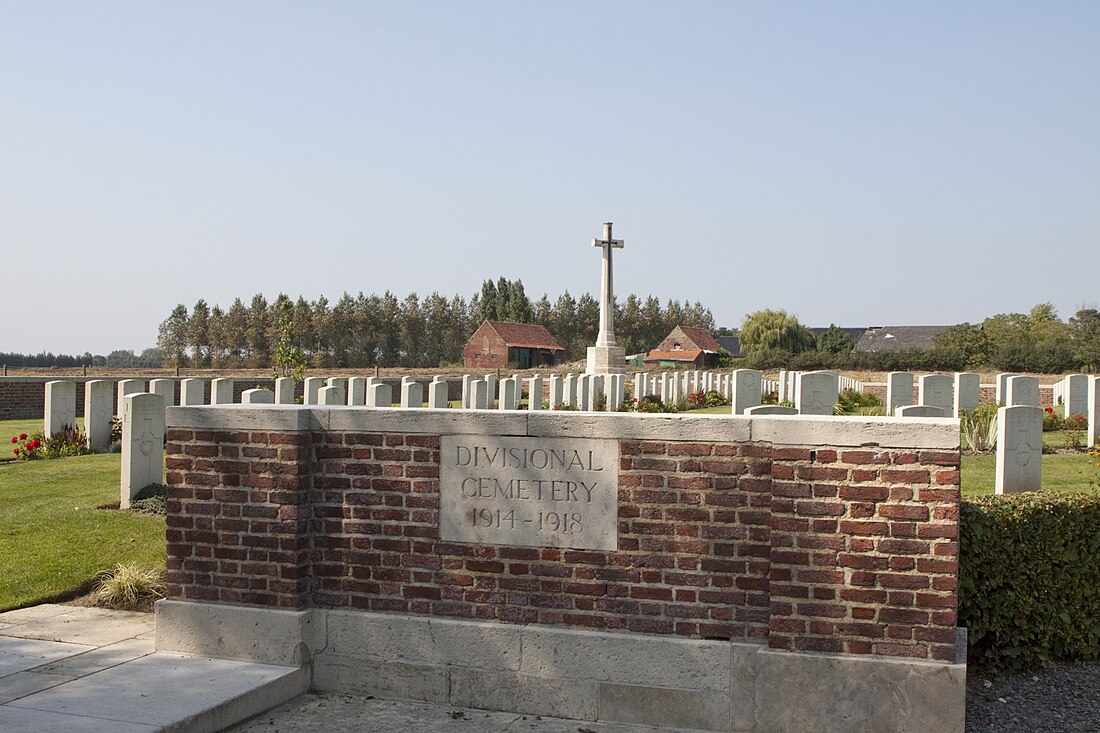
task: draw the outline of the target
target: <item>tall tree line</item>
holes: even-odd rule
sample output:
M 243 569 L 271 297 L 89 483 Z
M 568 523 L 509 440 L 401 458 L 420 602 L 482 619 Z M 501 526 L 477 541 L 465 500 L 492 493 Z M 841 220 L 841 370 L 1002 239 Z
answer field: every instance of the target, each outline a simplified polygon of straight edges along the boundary
M 293 315 L 291 338 L 312 367 L 434 367 L 461 362 L 463 346 L 484 319 L 543 324 L 566 348 L 566 359 L 581 359 L 598 334 L 599 304 L 588 292 L 575 298 L 566 291 L 552 302 L 546 294 L 533 303 L 525 293 L 521 280 L 489 280 L 468 300 L 457 294 L 449 298 L 434 292 L 422 299 L 414 292 L 401 299 L 392 293 L 353 296 L 345 292 L 334 304 L 323 296 L 312 302 L 280 293 L 271 304 L 259 293 L 246 305 L 239 297 L 225 309 L 201 299 L 190 308 L 178 304 L 160 325 L 157 344 L 167 366 L 270 368 L 281 336 L 278 314 L 288 305 Z M 712 313 L 699 303 L 668 301 L 664 307 L 656 297 L 640 298 L 632 294 L 616 306 L 615 329 L 618 342 L 631 354 L 654 348 L 676 324 L 716 330 Z

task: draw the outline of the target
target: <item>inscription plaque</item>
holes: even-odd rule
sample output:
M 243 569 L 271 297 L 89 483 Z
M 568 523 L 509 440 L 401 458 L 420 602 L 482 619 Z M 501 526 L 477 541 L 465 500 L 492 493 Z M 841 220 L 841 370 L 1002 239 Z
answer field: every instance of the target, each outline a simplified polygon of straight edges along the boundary
M 462 435 L 441 437 L 440 508 L 440 537 L 446 541 L 501 545 L 607 550 L 617 550 L 618 448 L 616 440 L 564 439 Z

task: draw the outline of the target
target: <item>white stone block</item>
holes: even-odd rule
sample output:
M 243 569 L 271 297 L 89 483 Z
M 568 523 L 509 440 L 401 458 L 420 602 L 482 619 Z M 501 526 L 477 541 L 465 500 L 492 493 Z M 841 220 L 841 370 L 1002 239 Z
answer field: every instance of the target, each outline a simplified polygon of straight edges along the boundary
M 788 406 L 770 405 L 757 405 L 745 409 L 741 414 L 746 415 L 798 415 L 797 409 Z
M 793 401 L 793 395 L 788 394 L 788 387 L 787 370 L 779 370 L 778 375 L 778 401 L 783 402 L 788 400 Z
M 1041 488 L 1042 436 L 1043 410 L 1036 406 L 1019 405 L 999 408 L 998 413 L 998 426 L 995 483 L 995 494 L 1037 491 Z M 1011 398 L 1011 379 L 1008 393 Z
M 980 398 L 980 375 L 976 373 L 964 373 L 955 373 L 954 380 L 954 394 L 953 417 L 959 417 L 962 412 L 975 410 L 979 406 Z
M 472 396 L 471 385 L 474 380 L 472 375 L 467 374 L 462 376 L 462 409 L 471 409 Z
M 84 427 L 87 439 L 87 445 L 89 449 L 99 452 L 105 451 L 110 446 L 112 429 L 111 420 L 113 413 L 113 384 L 105 380 L 91 380 L 85 383 L 84 420 Z
M 128 508 L 133 497 L 142 489 L 150 485 L 163 483 L 164 458 L 165 416 L 166 404 L 162 396 L 149 393 L 139 393 L 126 396 L 122 424 L 122 462 L 120 496 L 121 508 Z
M 1039 406 L 1039 383 L 1037 377 L 1021 376 L 1011 376 L 1006 381 L 1006 406 Z
M 56 380 L 45 383 L 44 425 L 43 432 L 47 438 L 60 432 L 63 425 L 76 427 L 76 389 L 75 382 Z
M 946 375 L 938 374 L 927 374 L 920 377 L 918 385 L 918 401 L 920 405 L 938 408 L 943 412 L 942 416 L 949 416 L 953 414 L 954 404 L 954 378 Z
M 340 377 L 331 377 L 326 380 L 325 386 L 332 387 L 339 387 L 346 395 L 348 384 L 348 379 Z
M 888 416 L 895 414 L 895 409 L 900 406 L 913 404 L 914 375 L 909 372 L 890 372 L 887 376 L 887 394 L 886 403 Z
M 563 404 L 570 407 L 578 405 L 578 391 L 577 384 L 578 380 L 576 376 L 572 374 L 567 374 L 564 380 Z
M 601 374 L 589 375 L 589 409 L 594 411 L 598 409 L 598 405 L 606 399 L 605 375 Z M 606 403 L 603 408 L 606 410 Z
M 485 379 L 475 379 L 470 382 L 470 409 L 481 410 L 488 409 L 488 385 Z
M 275 404 L 294 404 L 295 400 L 295 380 L 291 377 L 280 377 L 275 379 L 274 390 Z
M 606 376 L 606 395 L 607 399 L 606 408 L 608 412 L 614 412 L 621 411 L 625 396 L 625 392 L 626 374 L 612 374 Z
M 256 388 L 247 390 L 242 393 L 241 404 L 275 404 L 275 392 L 264 388 Z
M 165 402 L 167 406 L 172 406 L 176 404 L 175 395 L 175 380 L 159 378 L 151 380 L 149 382 L 148 392 L 160 395 L 165 398 Z
M 197 378 L 186 378 L 181 381 L 180 392 L 180 406 L 200 406 L 205 404 L 205 380 Z
M 314 405 L 319 404 L 319 391 L 324 385 L 324 379 L 319 377 L 308 377 L 304 379 L 304 393 L 303 404 L 308 405 Z
M 582 411 L 587 411 L 591 410 L 591 375 L 587 374 L 583 374 L 578 377 L 577 384 L 577 401 L 576 406 Z
M 487 374 L 484 378 L 486 385 L 486 392 L 487 396 L 486 409 L 494 409 L 496 405 L 496 401 L 498 382 L 497 378 L 495 374 Z
M 743 415 L 748 408 L 760 405 L 762 396 L 761 387 L 762 371 L 750 369 L 738 369 L 733 371 L 731 380 L 733 393 L 731 401 L 732 405 L 732 415 Z

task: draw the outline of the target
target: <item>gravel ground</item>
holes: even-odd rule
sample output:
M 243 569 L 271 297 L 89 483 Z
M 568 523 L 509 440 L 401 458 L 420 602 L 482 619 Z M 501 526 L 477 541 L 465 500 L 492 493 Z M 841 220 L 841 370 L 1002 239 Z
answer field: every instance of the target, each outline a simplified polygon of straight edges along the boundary
M 1062 665 L 1044 669 L 989 677 L 972 668 L 968 670 L 967 713 L 966 733 L 1014 733 L 1045 732 L 1058 733 L 1100 731 L 1100 662 Z
M 652 729 L 642 727 L 566 720 L 490 712 L 423 703 L 377 699 L 352 695 L 307 693 L 278 708 L 230 729 L 229 733 L 328 733 L 335 730 L 344 733 L 447 733 L 453 731 L 488 733 L 517 733 L 529 731 L 540 733 L 627 733 Z M 994 676 L 986 675 L 972 668 L 968 672 L 966 733 L 1069 733 L 1100 732 L 1100 663 L 1086 663 Z M 660 733 L 672 733 L 671 729 L 662 729 Z

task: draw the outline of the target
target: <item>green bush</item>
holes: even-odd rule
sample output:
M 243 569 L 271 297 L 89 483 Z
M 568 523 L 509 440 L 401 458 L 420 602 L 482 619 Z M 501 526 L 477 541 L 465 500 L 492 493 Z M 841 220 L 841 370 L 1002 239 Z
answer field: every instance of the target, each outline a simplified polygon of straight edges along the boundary
M 869 393 L 859 392 L 849 389 L 845 389 L 838 394 L 838 401 L 834 408 L 834 415 L 870 415 L 874 414 L 885 415 L 885 410 L 882 401 L 876 396 Z
M 961 502 L 960 531 L 959 624 L 968 627 L 970 660 L 994 672 L 1057 661 L 1090 660 L 1100 656 L 1100 494 L 1030 492 L 1012 495 L 990 496 Z

